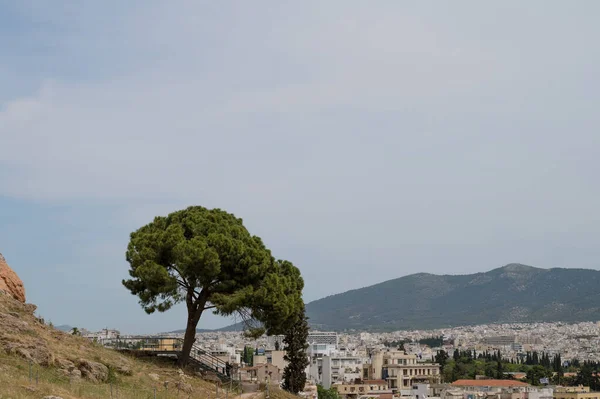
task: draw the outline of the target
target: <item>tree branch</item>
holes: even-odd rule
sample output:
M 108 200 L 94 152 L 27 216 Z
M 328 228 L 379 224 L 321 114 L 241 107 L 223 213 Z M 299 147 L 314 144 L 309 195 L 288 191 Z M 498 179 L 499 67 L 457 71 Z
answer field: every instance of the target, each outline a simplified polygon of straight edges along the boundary
M 212 306 L 207 306 L 202 309 L 205 310 L 211 309 L 216 307 L 216 305 L 210 305 Z

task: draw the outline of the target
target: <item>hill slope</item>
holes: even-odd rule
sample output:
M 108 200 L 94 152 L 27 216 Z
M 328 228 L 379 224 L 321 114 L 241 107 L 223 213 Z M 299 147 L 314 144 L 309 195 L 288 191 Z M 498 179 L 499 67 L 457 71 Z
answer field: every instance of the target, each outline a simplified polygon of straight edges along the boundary
M 312 327 L 324 330 L 344 330 L 348 329 L 369 330 L 429 329 L 451 326 L 506 322 L 564 321 L 573 322 L 600 319 L 600 271 L 581 269 L 543 269 L 517 264 L 511 264 L 488 272 L 468 275 L 437 275 L 422 273 L 410 275 L 371 286 L 327 297 L 307 304 L 307 311 Z
M 175 367 L 171 359 L 137 359 L 100 346 L 82 337 L 74 336 L 45 325 L 44 321 L 34 315 L 36 307 L 30 304 L 24 304 L 0 292 L 0 398 L 39 398 L 49 395 L 55 395 L 66 399 L 73 398 L 104 398 L 111 397 L 113 392 L 121 399 L 153 397 L 156 389 L 156 397 L 167 397 L 170 388 L 173 396 L 181 390 L 181 397 L 195 396 L 205 398 L 213 398 L 217 395 L 215 385 L 197 376 L 190 369 L 183 373 Z

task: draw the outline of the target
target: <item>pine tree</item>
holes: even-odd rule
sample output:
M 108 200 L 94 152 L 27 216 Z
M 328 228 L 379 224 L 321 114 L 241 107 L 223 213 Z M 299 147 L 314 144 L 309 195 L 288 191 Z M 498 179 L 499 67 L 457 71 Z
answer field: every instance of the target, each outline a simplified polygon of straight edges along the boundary
M 297 318 L 294 324 L 290 326 L 289 330 L 287 331 L 283 340 L 286 353 L 284 358 L 288 363 L 284 369 L 283 374 L 283 389 L 295 394 L 303 390 L 306 382 L 306 374 L 305 370 L 309 363 L 308 356 L 306 352 L 308 345 L 307 341 L 309 331 L 308 320 L 303 311 L 301 316 Z

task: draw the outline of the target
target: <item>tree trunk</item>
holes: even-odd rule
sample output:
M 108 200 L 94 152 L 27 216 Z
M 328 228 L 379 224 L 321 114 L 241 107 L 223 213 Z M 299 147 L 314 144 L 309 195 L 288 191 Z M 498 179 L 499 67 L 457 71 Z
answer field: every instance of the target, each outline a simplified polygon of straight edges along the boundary
M 188 309 L 188 318 L 184 340 L 181 354 L 178 360 L 178 364 L 181 368 L 188 364 L 191 349 L 195 341 L 196 329 L 202 313 L 203 307 L 199 307 L 199 310 Z

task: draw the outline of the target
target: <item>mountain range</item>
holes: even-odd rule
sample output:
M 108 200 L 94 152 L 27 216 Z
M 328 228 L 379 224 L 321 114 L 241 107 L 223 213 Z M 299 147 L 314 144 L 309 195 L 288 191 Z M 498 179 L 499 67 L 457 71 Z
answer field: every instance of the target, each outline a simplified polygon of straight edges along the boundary
M 536 322 L 575 322 L 600 320 L 600 270 L 556 268 L 546 269 L 514 263 L 486 272 L 463 275 L 438 275 L 426 273 L 413 274 L 365 287 L 326 297 L 306 304 L 306 311 L 311 328 L 323 331 L 367 331 L 380 332 L 400 330 L 431 329 L 478 324 Z M 243 331 L 243 325 L 239 323 L 215 330 L 199 329 L 196 332 Z M 185 330 L 176 330 L 181 333 Z
M 511 264 L 487 272 L 465 275 L 437 275 L 425 273 L 414 274 L 320 299 L 307 304 L 306 309 L 312 329 L 341 331 L 347 330 L 386 331 L 409 329 L 429 329 L 467 325 L 512 322 L 551 322 L 555 321 L 574 322 L 600 320 L 600 271 L 584 269 L 570 269 L 562 268 L 544 269 L 518 264 Z

